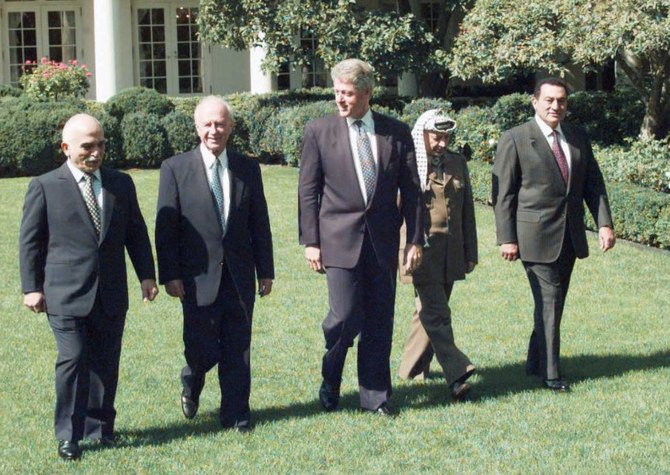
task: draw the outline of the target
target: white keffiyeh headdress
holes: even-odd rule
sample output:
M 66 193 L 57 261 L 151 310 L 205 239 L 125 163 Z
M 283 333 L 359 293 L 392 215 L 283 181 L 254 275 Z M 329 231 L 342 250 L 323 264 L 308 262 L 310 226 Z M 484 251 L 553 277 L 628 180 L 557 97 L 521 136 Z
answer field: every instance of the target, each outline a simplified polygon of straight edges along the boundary
M 452 133 L 456 128 L 456 122 L 448 116 L 448 114 L 441 109 L 433 109 L 425 112 L 419 117 L 412 130 L 412 135 L 415 147 L 416 158 L 418 173 L 423 190 L 426 190 L 427 182 L 428 159 L 425 146 L 424 137 L 424 131 L 440 133 Z

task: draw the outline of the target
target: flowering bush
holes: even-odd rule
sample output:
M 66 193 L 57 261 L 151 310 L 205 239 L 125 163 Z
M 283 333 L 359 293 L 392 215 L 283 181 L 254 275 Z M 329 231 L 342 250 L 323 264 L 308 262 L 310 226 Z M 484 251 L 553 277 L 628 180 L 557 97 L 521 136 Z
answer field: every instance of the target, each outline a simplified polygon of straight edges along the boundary
M 88 79 L 91 75 L 85 64 L 80 64 L 75 60 L 71 60 L 66 63 L 51 61 L 43 57 L 39 64 L 35 61 L 26 61 L 23 74 L 20 79 L 20 83 L 26 95 L 38 100 L 57 100 L 63 96 L 84 97 L 90 86 Z

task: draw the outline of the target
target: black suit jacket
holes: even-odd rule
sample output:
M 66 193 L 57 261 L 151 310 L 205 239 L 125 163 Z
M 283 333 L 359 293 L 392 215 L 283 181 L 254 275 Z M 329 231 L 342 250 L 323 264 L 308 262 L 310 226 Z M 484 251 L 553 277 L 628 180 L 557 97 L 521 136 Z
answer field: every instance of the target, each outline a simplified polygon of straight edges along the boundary
M 56 315 L 83 316 L 89 315 L 98 293 L 104 313 L 124 315 L 128 308 L 127 276 L 124 248 L 127 250 L 139 280 L 155 278 L 154 263 L 146 227 L 137 200 L 135 188 L 131 178 L 124 173 L 104 167 L 100 168 L 103 200 L 103 220 L 100 238 L 96 236 L 95 229 L 74 177 L 65 162 L 60 168 L 35 178 L 30 182 L 25 200 L 20 233 L 20 272 L 23 292 L 44 291 L 48 313 Z
M 407 243 L 423 244 L 423 207 L 412 138 L 409 128 L 405 124 L 389 117 L 373 112 L 378 152 L 376 187 L 373 195 L 366 205 L 360 189 L 354 166 L 346 119 L 335 115 L 314 120 L 308 123 L 304 131 L 299 182 L 299 238 L 301 244 L 319 246 L 323 265 L 345 268 L 353 268 L 359 260 L 365 229 L 367 228 L 380 264 L 385 267 L 397 267 L 399 240 L 399 229 L 404 216 L 407 224 Z M 398 209 L 397 200 L 399 190 L 402 198 L 402 208 Z
M 571 167 L 569 183 L 565 184 L 561 176 L 559 167 L 548 143 L 535 119 L 531 120 L 504 133 L 498 143 L 493 175 L 493 194 L 498 244 L 518 242 L 520 259 L 531 262 L 546 263 L 555 261 L 560 253 L 565 233 L 569 233 L 577 258 L 583 258 L 589 255 L 585 231 L 583 202 L 585 202 L 599 227 L 613 225 L 605 185 L 586 133 L 581 129 L 562 122 L 561 127 L 571 155 Z
M 256 161 L 235 152 L 227 151 L 231 200 L 225 237 L 219 221 L 215 200 L 210 189 L 200 148 L 197 148 L 164 161 L 161 167 L 155 238 L 160 282 L 164 284 L 172 280 L 181 279 L 184 283 L 187 301 L 202 306 L 213 303 L 218 293 L 224 259 L 231 273 L 239 295 L 248 307 L 253 303 L 255 288 L 254 271 L 258 279 L 274 277 L 272 239 L 266 201 L 264 194 L 260 167 Z

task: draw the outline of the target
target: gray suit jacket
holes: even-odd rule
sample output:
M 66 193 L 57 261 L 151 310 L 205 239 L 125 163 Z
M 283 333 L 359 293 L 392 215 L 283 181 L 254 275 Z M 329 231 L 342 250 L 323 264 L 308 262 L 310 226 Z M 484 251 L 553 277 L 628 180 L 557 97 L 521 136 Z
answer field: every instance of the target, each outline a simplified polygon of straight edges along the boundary
M 99 293 L 103 312 L 114 315 L 125 314 L 128 308 L 126 264 L 124 248 L 127 250 L 139 280 L 155 278 L 153 257 L 145 223 L 140 211 L 132 179 L 124 173 L 104 167 L 100 168 L 103 199 L 103 222 L 99 240 L 91 219 L 74 177 L 65 163 L 59 168 L 34 179 L 30 182 L 25 200 L 20 231 L 20 272 L 23 292 L 44 291 L 48 314 L 84 317 L 89 314 Z
M 185 300 L 200 306 L 209 305 L 216 299 L 221 281 L 222 266 L 224 259 L 231 273 L 239 294 L 248 308 L 252 308 L 255 288 L 254 273 L 259 278 L 274 278 L 273 247 L 268 212 L 259 164 L 255 161 L 238 153 L 228 151 L 228 163 L 231 186 L 231 199 L 225 237 L 219 221 L 215 200 L 210 190 L 200 148 L 197 148 L 164 161 L 161 167 L 155 238 L 160 282 L 164 284 L 175 279 L 183 280 L 186 294 Z
M 394 119 L 373 112 L 378 150 L 378 161 L 375 193 L 366 205 L 360 190 L 354 166 L 346 119 L 335 115 L 325 117 L 308 122 L 303 137 L 299 183 L 299 238 L 301 244 L 320 246 L 322 263 L 327 267 L 353 268 L 358 262 L 363 242 L 364 233 L 367 228 L 381 266 L 393 268 L 397 265 L 399 242 L 399 230 L 403 217 L 407 224 L 407 242 L 414 244 L 423 244 L 423 206 L 411 133 L 406 125 Z M 399 191 L 402 199 L 402 209 L 398 210 L 397 201 Z
M 563 123 L 561 127 L 570 149 L 571 159 L 571 171 L 568 185 L 563 182 L 558 165 L 549 145 L 533 117 L 529 121 L 504 133 L 498 144 L 493 173 L 493 196 L 498 244 L 518 242 L 520 259 L 530 262 L 548 263 L 556 260 L 560 252 L 565 233 L 569 233 L 577 258 L 588 257 L 588 248 L 585 231 L 583 202 L 587 205 L 598 227 L 613 225 L 605 185 L 586 133 L 582 129 Z

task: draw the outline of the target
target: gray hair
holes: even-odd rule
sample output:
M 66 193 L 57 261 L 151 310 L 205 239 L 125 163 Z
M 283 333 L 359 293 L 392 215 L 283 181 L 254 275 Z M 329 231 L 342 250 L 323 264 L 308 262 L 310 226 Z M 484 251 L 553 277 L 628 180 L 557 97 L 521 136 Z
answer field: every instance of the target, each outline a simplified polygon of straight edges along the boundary
M 226 109 L 231 120 L 231 122 L 234 122 L 233 110 L 229 103 L 221 97 L 213 95 L 208 95 L 200 100 L 194 111 L 194 120 L 197 124 L 200 110 L 206 105 L 213 104 L 217 104 L 222 106 Z
M 359 59 L 351 58 L 342 61 L 333 67 L 331 71 L 331 77 L 333 81 L 338 80 L 352 83 L 357 91 L 371 90 L 374 85 L 373 67 L 370 64 Z

